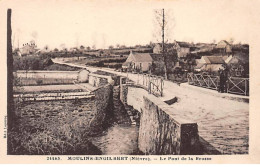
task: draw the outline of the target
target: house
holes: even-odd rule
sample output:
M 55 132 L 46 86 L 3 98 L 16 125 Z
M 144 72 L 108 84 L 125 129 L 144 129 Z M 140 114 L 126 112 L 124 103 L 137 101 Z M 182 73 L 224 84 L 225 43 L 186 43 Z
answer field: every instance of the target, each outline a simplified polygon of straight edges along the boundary
M 232 48 L 231 44 L 229 44 L 226 40 L 222 40 L 217 44 L 216 49 L 218 49 L 226 53 L 232 53 Z
M 158 43 L 154 45 L 156 46 L 153 47 L 153 53 L 157 54 L 161 54 L 162 52 L 162 45 Z
M 30 55 L 35 54 L 38 50 L 36 45 L 34 41 L 32 41 L 29 43 L 23 44 L 23 46 L 20 50 L 22 56 Z
M 176 49 L 178 57 L 179 58 L 181 59 L 186 58 L 187 55 L 191 52 L 196 50 L 196 47 L 192 44 L 185 42 L 174 41 L 174 48 Z
M 153 60 L 150 54 L 151 53 L 134 53 L 131 51 L 125 63 L 123 63 L 122 68 L 125 69 L 127 69 L 126 68 L 131 70 L 134 71 L 146 72 L 150 70 L 152 65 Z
M 153 48 L 153 53 L 156 54 L 162 54 L 162 44 L 160 43 L 159 43 L 155 44 L 155 46 Z M 164 44 L 165 50 L 165 52 L 168 52 L 166 51 L 170 49 L 173 48 L 174 44 L 172 43 L 166 43 Z
M 221 65 L 225 64 L 225 59 L 226 61 L 227 57 L 221 56 L 202 56 L 201 59 L 196 59 L 196 64 L 197 64 L 195 68 L 195 71 L 217 71 L 222 68 L 224 67 Z

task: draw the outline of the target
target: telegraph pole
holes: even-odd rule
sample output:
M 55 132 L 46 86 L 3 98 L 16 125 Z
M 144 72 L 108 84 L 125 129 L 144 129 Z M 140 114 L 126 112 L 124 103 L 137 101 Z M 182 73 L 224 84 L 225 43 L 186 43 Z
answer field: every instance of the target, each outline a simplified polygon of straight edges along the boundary
M 164 61 L 164 65 L 165 75 L 165 79 L 167 79 L 167 75 L 166 60 L 165 52 L 164 39 L 164 34 L 165 24 L 165 20 L 164 9 L 162 9 L 163 18 L 162 22 L 163 20 L 162 25 L 162 53 Z

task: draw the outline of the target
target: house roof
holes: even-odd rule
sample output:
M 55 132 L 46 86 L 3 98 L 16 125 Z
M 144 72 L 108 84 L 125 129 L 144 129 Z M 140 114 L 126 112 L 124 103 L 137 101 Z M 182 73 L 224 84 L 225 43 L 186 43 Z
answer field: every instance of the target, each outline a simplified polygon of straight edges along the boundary
M 122 67 L 127 67 L 132 63 L 128 62 L 124 62 L 122 65 Z
M 203 67 L 199 69 L 208 71 L 209 70 L 214 71 L 218 71 L 219 69 L 223 69 L 223 68 L 221 64 L 208 64 L 203 66 L 201 66 Z
M 228 45 L 230 45 L 226 40 L 222 40 L 217 44 L 216 48 L 224 48 Z
M 174 43 L 164 43 L 164 46 L 167 47 L 173 47 L 174 45 Z M 156 43 L 154 47 L 157 46 L 158 46 L 162 47 L 162 43 Z
M 193 45 L 187 42 L 174 41 L 177 43 L 175 44 L 177 44 L 181 47 L 190 48 L 188 47 L 193 47 Z
M 152 62 L 153 60 L 149 53 L 132 53 L 132 54 L 134 61 L 139 62 Z
M 225 63 L 223 57 L 221 56 L 203 56 L 203 57 L 207 64 L 221 64 Z
M 154 61 L 159 60 L 163 60 L 163 55 L 161 54 L 151 53 L 150 55 Z

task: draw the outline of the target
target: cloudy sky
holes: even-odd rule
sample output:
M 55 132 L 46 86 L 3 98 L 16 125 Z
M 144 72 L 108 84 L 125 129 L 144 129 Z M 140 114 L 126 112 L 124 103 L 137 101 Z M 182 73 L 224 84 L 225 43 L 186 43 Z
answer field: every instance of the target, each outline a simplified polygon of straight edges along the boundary
M 13 0 L 12 3 L 9 2 L 6 7 L 12 8 L 12 28 L 14 40 L 14 46 L 17 47 L 19 38 L 20 47 L 24 43 L 35 40 L 40 49 L 46 45 L 52 48 L 64 46 L 68 47 L 79 46 L 90 46 L 94 45 L 98 48 L 106 48 L 110 45 L 114 45 L 118 44 L 130 46 L 138 44 L 147 44 L 151 41 L 156 42 L 154 35 L 155 30 L 154 19 L 154 9 L 160 9 L 165 8 L 166 11 L 170 11 L 168 20 L 170 27 L 169 40 L 175 40 L 193 42 L 207 42 L 218 41 L 222 39 L 228 40 L 232 38 L 237 42 L 248 43 L 249 24 L 253 22 L 254 18 L 249 14 L 252 7 L 247 1 L 239 1 L 231 0 L 227 1 L 219 0 L 191 0 L 193 1 L 179 0 L 156 1 L 154 0 L 140 1 L 127 0 L 121 1 L 115 0 L 111 1 L 79 0 L 68 1 L 54 0 L 56 1 L 49 0 L 45 1 Z

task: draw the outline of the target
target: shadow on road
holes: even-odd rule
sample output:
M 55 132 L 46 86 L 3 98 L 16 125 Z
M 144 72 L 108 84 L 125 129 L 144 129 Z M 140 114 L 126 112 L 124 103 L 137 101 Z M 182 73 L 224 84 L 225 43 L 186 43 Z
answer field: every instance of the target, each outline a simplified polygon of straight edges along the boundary
M 199 139 L 201 146 L 201 150 L 202 148 L 201 153 L 204 155 L 219 155 L 222 153 L 219 151 L 213 146 L 208 142 L 201 137 L 199 135 Z

